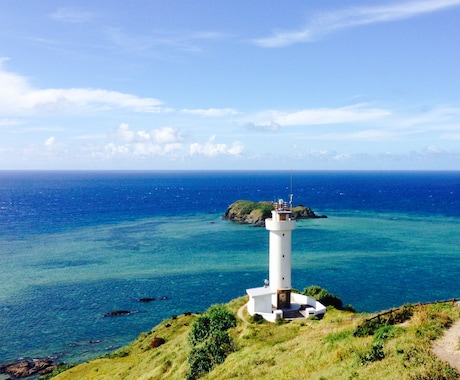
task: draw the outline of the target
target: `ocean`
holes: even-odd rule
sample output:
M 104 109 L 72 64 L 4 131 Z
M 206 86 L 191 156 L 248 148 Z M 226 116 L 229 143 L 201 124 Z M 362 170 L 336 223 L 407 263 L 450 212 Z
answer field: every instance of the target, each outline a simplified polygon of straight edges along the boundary
M 0 364 L 20 358 L 53 356 L 62 361 L 78 363 L 109 352 L 126 344 L 164 319 L 190 311 L 204 311 L 211 305 L 245 295 L 245 288 L 261 286 L 268 275 L 268 233 L 264 228 L 237 224 L 221 219 L 227 207 L 239 198 L 253 201 L 287 199 L 292 188 L 295 205 L 302 204 L 329 218 L 300 220 L 293 234 L 292 282 L 294 287 L 301 290 L 309 285 L 320 285 L 360 311 L 373 312 L 408 303 L 426 302 L 460 297 L 460 249 L 458 244 L 460 229 L 460 172 L 374 172 L 244 171 L 62 172 L 2 171 L 0 175 L 0 323 L 1 329 Z M 130 315 L 111 317 L 105 315 L 115 310 L 130 310 Z M 138 301 L 145 296 L 156 300 L 145 304 Z

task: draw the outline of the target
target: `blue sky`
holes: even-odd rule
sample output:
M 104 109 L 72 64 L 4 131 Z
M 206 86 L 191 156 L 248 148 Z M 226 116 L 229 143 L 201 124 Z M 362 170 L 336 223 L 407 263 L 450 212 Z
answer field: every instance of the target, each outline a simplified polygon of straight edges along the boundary
M 351 0 L 233 1 L 118 0 L 42 1 L 0 0 L 0 169 L 102 169 L 173 170 L 177 169 L 352 170 L 460 170 L 460 0 L 376 1 Z

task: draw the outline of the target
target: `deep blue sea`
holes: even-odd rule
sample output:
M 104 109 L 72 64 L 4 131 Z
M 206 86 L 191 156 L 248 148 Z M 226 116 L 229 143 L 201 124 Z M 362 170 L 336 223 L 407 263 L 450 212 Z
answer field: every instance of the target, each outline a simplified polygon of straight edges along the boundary
M 80 362 L 108 352 L 128 343 L 166 318 L 189 311 L 203 311 L 212 304 L 223 303 L 245 294 L 245 288 L 260 286 L 268 275 L 268 232 L 263 228 L 235 224 L 221 219 L 229 204 L 241 198 L 255 201 L 286 199 L 291 192 L 291 172 L 231 172 L 12 172 L 0 172 L 0 364 L 21 357 L 56 356 L 67 362 Z M 326 288 L 359 311 L 378 311 L 403 304 L 448 299 L 460 296 L 460 172 L 311 172 L 293 171 L 292 178 L 294 204 L 302 204 L 329 218 L 298 221 L 293 236 L 293 287 L 300 289 L 315 284 Z M 120 309 L 136 311 L 130 315 L 104 318 L 105 313 Z M 155 297 L 156 301 L 145 303 L 138 302 L 140 297 Z

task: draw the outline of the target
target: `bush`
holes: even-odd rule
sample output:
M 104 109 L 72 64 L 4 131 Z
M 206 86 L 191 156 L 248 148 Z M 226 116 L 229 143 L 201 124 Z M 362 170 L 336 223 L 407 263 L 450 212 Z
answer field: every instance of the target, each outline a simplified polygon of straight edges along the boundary
M 375 341 L 372 345 L 370 349 L 364 352 L 358 354 L 360 360 L 360 364 L 363 365 L 373 362 L 381 360 L 385 358 L 385 354 L 383 350 L 383 342 L 379 341 Z
M 108 353 L 102 357 L 112 359 L 125 357 L 130 355 L 130 353 L 129 349 L 125 348 L 123 348 L 111 353 Z
M 188 363 L 190 367 L 187 376 L 187 380 L 193 380 L 198 378 L 202 376 L 211 371 L 213 367 L 213 363 L 211 362 L 210 355 L 206 347 L 194 347 L 191 352 L 188 358 Z
M 48 380 L 59 375 L 61 373 L 77 365 L 75 364 L 62 364 L 53 369 L 54 370 L 50 373 L 39 377 L 38 380 Z
M 209 335 L 211 322 L 210 318 L 206 315 L 201 315 L 195 322 L 192 326 L 192 329 L 189 336 L 189 341 L 192 346 L 194 346 L 204 341 Z
M 395 337 L 396 335 L 396 329 L 394 326 L 390 325 L 386 325 L 379 328 L 375 331 L 375 339 L 383 341 L 384 340 L 390 339 Z
M 193 348 L 188 358 L 188 362 L 190 367 L 187 376 L 187 380 L 193 380 L 202 376 L 211 371 L 214 366 L 223 363 L 227 355 L 234 350 L 233 341 L 227 332 L 228 329 L 236 326 L 236 317 L 224 305 L 212 305 L 206 313 L 199 317 L 193 325 L 189 337 L 189 341 Z
M 332 306 L 338 310 L 343 310 L 343 305 L 342 300 L 325 289 L 324 289 L 317 285 L 313 285 L 304 289 L 303 294 L 310 297 L 314 298 L 318 301 L 325 306 Z M 346 307 L 350 308 L 350 304 Z
M 210 320 L 210 331 L 223 331 L 227 330 L 236 326 L 236 319 L 235 315 L 228 310 L 224 305 L 212 305 L 206 313 Z
M 376 331 L 384 326 L 391 326 L 398 323 L 402 323 L 411 318 L 413 311 L 413 305 L 404 305 L 403 307 L 380 314 L 375 317 L 365 320 L 357 327 L 353 335 L 361 337 L 370 335 L 374 335 Z
M 265 319 L 261 315 L 257 313 L 250 317 L 250 322 L 256 324 L 261 324 L 265 322 Z
M 214 305 L 209 308 L 207 312 L 199 317 L 193 325 L 189 338 L 191 345 L 194 346 L 204 341 L 216 331 L 225 331 L 236 326 L 236 318 L 224 305 Z

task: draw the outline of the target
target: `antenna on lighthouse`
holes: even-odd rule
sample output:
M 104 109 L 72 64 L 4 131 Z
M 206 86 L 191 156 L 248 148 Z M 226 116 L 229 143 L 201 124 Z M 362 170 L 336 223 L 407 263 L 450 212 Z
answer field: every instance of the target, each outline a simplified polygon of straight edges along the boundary
M 289 202 L 290 206 L 291 211 L 293 207 L 293 193 L 292 176 L 292 170 L 291 168 L 290 177 L 290 196 L 289 194 L 290 200 Z

